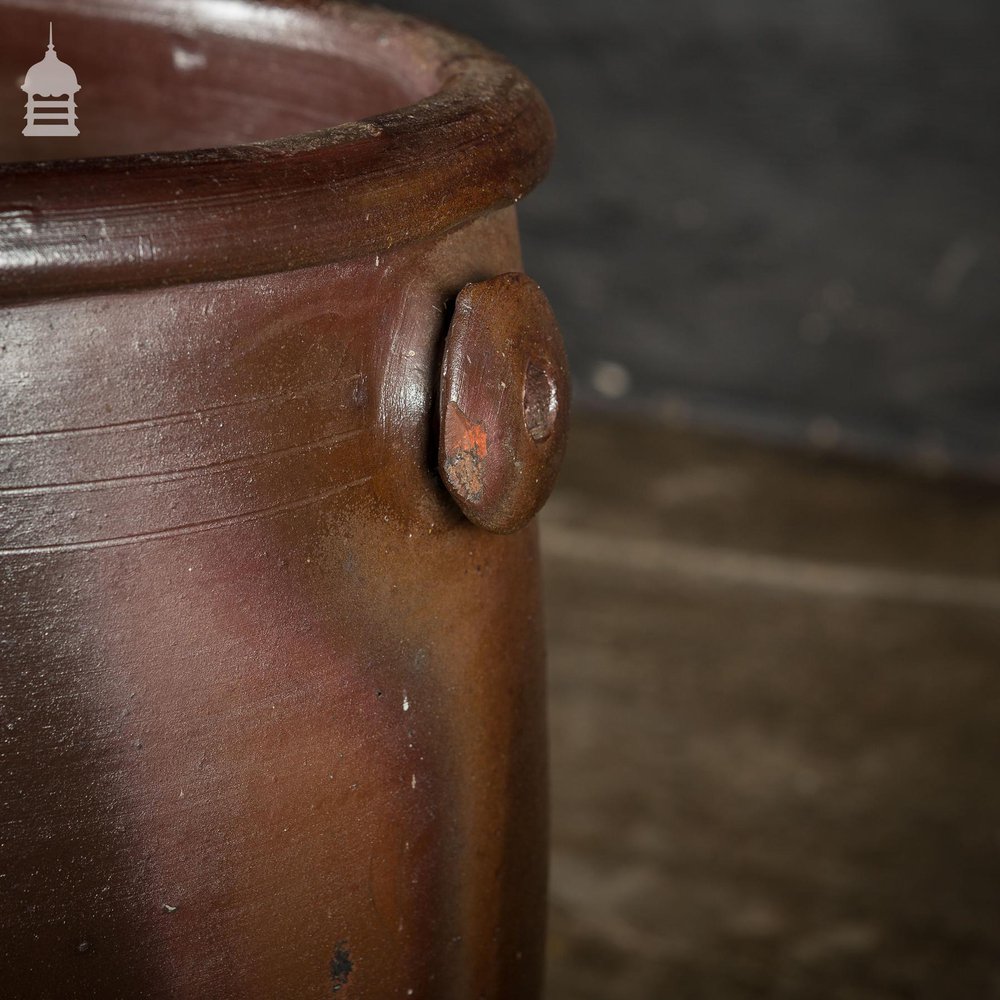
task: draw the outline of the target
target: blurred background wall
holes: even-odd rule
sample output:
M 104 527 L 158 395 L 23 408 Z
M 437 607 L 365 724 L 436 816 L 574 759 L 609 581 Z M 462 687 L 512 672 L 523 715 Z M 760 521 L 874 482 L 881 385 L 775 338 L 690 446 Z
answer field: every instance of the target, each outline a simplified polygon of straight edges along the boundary
M 468 33 L 516 61 L 539 86 L 553 109 L 559 131 L 558 153 L 550 180 L 521 206 L 526 265 L 551 296 L 568 338 L 580 402 L 659 413 L 669 419 L 914 462 L 934 470 L 951 465 L 1000 478 L 1000 63 L 1000 5 L 993 0 L 670 0 L 476 0 L 393 0 L 393 6 Z

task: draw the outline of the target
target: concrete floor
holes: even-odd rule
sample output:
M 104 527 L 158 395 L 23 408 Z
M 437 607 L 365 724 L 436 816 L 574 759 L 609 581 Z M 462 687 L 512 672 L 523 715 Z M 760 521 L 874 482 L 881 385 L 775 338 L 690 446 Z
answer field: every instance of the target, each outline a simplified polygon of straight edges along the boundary
M 984 998 L 1000 994 L 1000 489 L 970 482 L 930 479 L 861 464 L 779 452 L 637 423 L 591 418 L 577 421 L 563 479 L 542 519 L 549 623 L 554 816 L 548 1000 L 675 998 Z

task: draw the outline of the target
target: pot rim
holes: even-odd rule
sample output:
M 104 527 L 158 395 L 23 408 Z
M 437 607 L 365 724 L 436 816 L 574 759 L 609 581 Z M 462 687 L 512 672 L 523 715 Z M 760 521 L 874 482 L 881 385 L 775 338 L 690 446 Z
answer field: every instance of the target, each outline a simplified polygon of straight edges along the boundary
M 174 30 L 245 34 L 257 27 L 273 32 L 275 19 L 302 44 L 343 56 L 346 41 L 407 60 L 410 73 L 430 94 L 410 105 L 350 123 L 253 143 L 184 151 L 0 164 L 0 302 L 252 276 L 365 257 L 447 232 L 479 216 L 517 202 L 543 178 L 550 164 L 554 133 L 550 113 L 535 87 L 511 63 L 467 38 L 404 15 L 336 0 L 219 0 L 191 5 L 171 0 L 66 0 L 4 0 L 2 7 L 50 11 L 59 7 L 91 17 L 111 17 Z

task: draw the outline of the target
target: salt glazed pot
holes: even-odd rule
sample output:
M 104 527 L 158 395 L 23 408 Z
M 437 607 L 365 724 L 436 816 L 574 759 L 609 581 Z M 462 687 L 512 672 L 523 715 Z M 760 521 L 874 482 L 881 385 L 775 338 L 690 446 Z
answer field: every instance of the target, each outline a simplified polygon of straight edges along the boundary
M 544 176 L 551 154 L 552 122 L 537 92 L 510 64 L 473 43 L 403 16 L 343 3 L 2 0 L 0 136 L 0 444 L 0 995 L 9 1000 L 408 998 L 529 1000 L 539 995 L 543 964 L 547 820 L 544 665 L 535 514 L 551 488 L 564 445 L 568 386 L 561 340 L 544 294 L 521 270 L 514 204 Z M 73 69 L 75 136 L 25 135 L 24 73 L 46 53 L 51 21 L 55 58 Z

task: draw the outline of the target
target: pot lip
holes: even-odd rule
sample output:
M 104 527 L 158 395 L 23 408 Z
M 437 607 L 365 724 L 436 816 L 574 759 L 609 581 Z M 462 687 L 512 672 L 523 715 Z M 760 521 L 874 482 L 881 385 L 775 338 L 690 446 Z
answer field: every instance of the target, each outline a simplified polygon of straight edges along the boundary
M 514 204 L 543 178 L 551 160 L 554 132 L 550 114 L 538 91 L 511 63 L 467 38 L 408 16 L 336 0 L 213 0 L 212 4 L 183 4 L 175 0 L 62 0 L 1 0 L 5 7 L 113 17 L 192 32 L 192 11 L 207 11 L 195 28 L 226 34 L 227 28 L 277 14 L 326 52 L 348 31 L 352 43 L 386 47 L 404 57 L 434 92 L 414 104 L 354 122 L 254 143 L 184 151 L 0 164 L 0 303 L 244 277 L 362 258 L 444 233 L 489 212 Z M 210 13 L 222 3 L 247 16 L 215 24 Z

